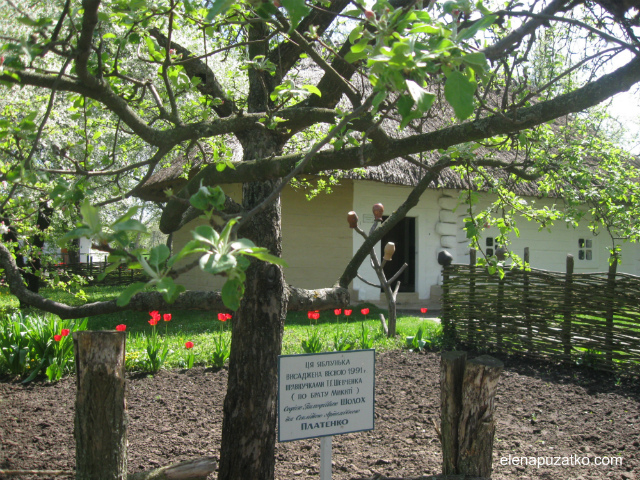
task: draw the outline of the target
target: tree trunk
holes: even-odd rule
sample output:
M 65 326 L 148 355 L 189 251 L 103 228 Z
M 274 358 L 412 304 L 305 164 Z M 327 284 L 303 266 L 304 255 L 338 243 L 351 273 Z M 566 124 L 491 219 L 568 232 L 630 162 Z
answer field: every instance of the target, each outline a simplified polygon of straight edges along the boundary
M 127 476 L 127 422 L 125 400 L 125 333 L 108 331 L 84 331 L 73 333 L 76 361 L 77 388 L 75 425 L 76 453 L 76 480 L 125 480 Z
M 232 322 L 232 341 L 227 394 L 225 398 L 219 480 L 239 480 L 252 479 L 269 480 L 274 478 L 275 459 L 277 386 L 277 359 L 281 349 L 286 304 L 284 276 L 281 267 L 263 262 L 253 262 L 247 272 L 244 299 Z M 254 241 L 261 246 L 265 246 L 275 255 L 281 255 L 280 220 L 279 202 L 254 218 L 249 227 Z M 263 193 L 267 195 L 274 186 L 270 183 L 245 185 L 244 192 L 257 200 Z
M 253 261 L 246 273 L 244 298 L 232 321 L 232 341 L 230 357 L 228 386 L 224 406 L 222 439 L 218 480 L 241 480 L 252 479 L 269 480 L 274 478 L 275 460 L 277 388 L 277 358 L 281 351 L 283 331 L 287 308 L 287 293 L 283 270 L 278 266 L 259 261 Z M 267 248 L 271 254 L 281 256 L 282 248 L 280 199 L 278 199 L 252 218 L 241 230 L 241 236 L 246 236 L 259 246 Z M 251 183 L 243 185 L 243 206 L 247 211 L 260 204 L 279 184 L 280 180 L 257 183 Z M 256 134 L 252 143 L 243 144 L 245 159 L 264 156 L 265 151 L 277 151 L 277 146 L 268 132 L 263 135 Z

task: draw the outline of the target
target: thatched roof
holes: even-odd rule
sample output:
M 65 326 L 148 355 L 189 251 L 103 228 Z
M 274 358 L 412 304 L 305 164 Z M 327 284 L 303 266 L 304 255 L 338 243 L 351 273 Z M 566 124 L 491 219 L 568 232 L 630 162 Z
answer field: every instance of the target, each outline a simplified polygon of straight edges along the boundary
M 185 168 L 187 158 L 183 156 L 176 159 L 171 166 L 161 169 L 149 179 L 138 192 L 138 196 L 143 199 L 162 202 L 166 201 L 165 189 L 172 188 L 175 193 L 180 190 L 190 178 L 194 176 L 204 164 L 210 164 L 210 158 L 204 158 L 195 148 L 190 154 L 189 167 Z M 443 85 L 435 84 L 430 87 L 437 99 L 426 117 L 416 120 L 404 129 L 398 128 L 401 121 L 394 119 L 387 119 L 381 126 L 390 138 L 402 138 L 417 133 L 432 132 L 454 124 L 452 107 L 444 100 Z M 424 169 L 402 158 L 396 158 L 380 166 L 364 168 L 364 173 L 348 171 L 343 173 L 343 178 L 351 179 L 355 181 L 362 180 L 376 181 L 389 184 L 408 186 L 415 186 L 424 174 Z M 306 63 L 294 72 L 297 77 L 297 82 L 316 84 L 325 74 L 308 58 Z M 431 188 L 467 189 L 470 185 L 449 169 L 445 169 Z M 504 162 L 512 162 L 519 159 L 516 153 L 505 150 L 499 151 L 481 147 L 475 153 L 479 155 L 490 155 Z M 234 163 L 242 160 L 242 147 L 234 137 L 229 137 L 225 144 L 232 152 Z M 535 185 L 521 182 L 514 186 L 516 194 L 532 196 L 538 193 Z M 421 158 L 422 163 L 428 164 L 437 160 L 440 155 L 436 152 L 429 152 Z M 497 94 L 491 98 L 485 98 L 484 102 L 489 108 L 497 107 L 501 97 Z M 504 179 L 506 172 L 496 169 L 490 174 Z

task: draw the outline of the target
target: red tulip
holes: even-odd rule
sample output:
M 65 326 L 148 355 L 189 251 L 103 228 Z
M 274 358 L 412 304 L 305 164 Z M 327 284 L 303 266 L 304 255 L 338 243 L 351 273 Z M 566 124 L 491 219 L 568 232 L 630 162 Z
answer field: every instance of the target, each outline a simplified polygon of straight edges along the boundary
M 157 325 L 157 324 L 159 320 L 160 319 L 153 317 L 155 318 L 150 319 L 148 322 L 149 324 L 153 326 Z
M 225 315 L 226 320 L 228 320 L 232 319 L 232 315 L 227 313 L 223 314 Z
M 342 313 L 342 309 L 334 309 L 334 313 L 337 317 L 338 316 Z
M 194 347 L 194 343 L 190 341 L 188 341 L 185 343 L 185 347 L 186 349 L 190 349 Z
M 344 312 L 345 316 L 350 316 L 352 314 L 353 310 L 351 309 L 345 309 Z
M 363 315 L 368 315 L 370 311 L 370 309 L 368 308 L 364 308 L 360 310 Z
M 53 339 L 57 342 L 61 341 L 62 337 L 63 339 L 62 335 L 54 335 Z
M 224 322 L 228 319 L 227 314 L 223 313 L 219 313 L 218 316 L 218 320 Z
M 313 319 L 313 316 L 315 312 L 313 311 L 308 311 L 308 319 Z
M 320 317 L 320 312 L 316 311 L 314 312 L 312 312 L 312 319 L 314 320 L 318 320 Z
M 429 308 L 422 308 L 420 309 L 421 313 L 425 314 L 423 313 L 427 313 L 428 309 Z
M 116 331 L 121 331 L 121 332 L 126 330 L 126 326 L 125 324 L 121 324 L 116 326 Z
M 163 320 L 166 322 L 171 321 L 172 317 L 172 314 L 170 313 L 168 313 L 163 315 Z
M 61 336 L 65 337 L 69 335 L 70 331 L 69 329 L 62 329 L 61 332 Z
M 158 311 L 150 311 L 149 313 L 152 318 L 155 322 L 156 323 L 153 323 L 149 322 L 153 325 L 155 325 L 161 318 L 161 316 Z

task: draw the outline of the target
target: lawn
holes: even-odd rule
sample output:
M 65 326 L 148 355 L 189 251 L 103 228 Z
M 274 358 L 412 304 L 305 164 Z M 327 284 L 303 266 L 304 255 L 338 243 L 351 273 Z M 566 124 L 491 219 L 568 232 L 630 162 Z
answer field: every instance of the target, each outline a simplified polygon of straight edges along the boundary
M 193 355 L 195 365 L 214 366 L 223 364 L 228 352 L 232 319 L 228 321 L 220 321 L 216 312 L 169 311 L 158 312 L 163 315 L 171 312 L 171 321 L 165 321 L 161 318 L 155 327 L 149 324 L 151 317 L 148 312 L 136 312 L 128 311 L 89 318 L 86 325 L 88 330 L 113 330 L 119 325 L 126 325 L 127 338 L 126 365 L 128 370 L 139 371 L 154 370 L 149 361 L 148 343 L 155 328 L 162 348 L 157 354 L 162 355 L 165 346 L 167 350 L 166 359 L 161 363 L 164 368 L 183 368 L 188 366 L 189 354 Z M 375 348 L 379 351 L 406 348 L 406 337 L 415 335 L 421 327 L 427 348 L 437 348 L 440 344 L 441 332 L 440 325 L 432 320 L 411 316 L 398 317 L 397 327 L 398 335 L 390 340 L 382 334 L 379 313 L 387 313 L 370 304 L 353 305 L 351 316 L 346 316 L 344 310 L 337 316 L 332 310 L 320 312 L 318 320 L 310 320 L 306 312 L 290 312 L 286 319 L 283 343 L 283 354 L 305 353 L 303 345 L 307 346 L 307 351 L 319 352 L 363 348 Z M 72 332 L 79 321 L 62 322 L 56 317 L 35 312 L 23 313 L 22 317 L 18 316 L 18 303 L 5 286 L 0 289 L 0 346 L 11 343 L 6 332 L 2 343 L 2 329 L 7 332 L 7 322 L 14 316 L 14 324 L 34 322 L 49 325 L 49 335 L 39 339 L 41 344 L 52 344 L 53 348 L 61 346 L 67 339 L 61 339 L 60 345 L 54 344 L 53 335 L 68 327 Z M 86 287 L 79 297 L 67 292 L 44 290 L 43 295 L 54 300 L 78 304 L 115 298 L 119 289 L 115 287 Z M 33 370 L 41 359 L 26 358 L 24 375 Z M 7 354 L 0 356 L 0 374 L 9 372 Z M 27 338 L 35 327 L 29 325 L 21 330 Z M 73 368 L 73 361 L 68 361 L 64 368 L 66 373 Z M 368 315 L 361 314 L 361 308 L 370 308 Z M 193 342 L 193 349 L 184 348 L 187 342 Z M 17 366 L 19 360 L 17 356 L 11 358 Z M 37 328 L 42 332 L 46 328 Z M 33 358 L 36 353 L 29 353 Z

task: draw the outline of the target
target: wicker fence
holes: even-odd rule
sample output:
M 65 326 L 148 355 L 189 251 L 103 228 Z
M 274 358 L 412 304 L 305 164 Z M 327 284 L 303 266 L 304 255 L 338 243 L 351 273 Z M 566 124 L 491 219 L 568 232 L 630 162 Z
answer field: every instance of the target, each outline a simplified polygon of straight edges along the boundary
M 516 352 L 532 356 L 560 359 L 564 361 L 589 364 L 595 368 L 635 375 L 640 374 L 640 276 L 616 273 L 615 263 L 606 273 L 573 273 L 573 256 L 568 256 L 566 273 L 532 269 L 528 271 L 519 269 L 506 270 L 503 279 L 498 274 L 488 275 L 487 268 L 456 264 L 443 268 L 443 303 L 442 322 L 446 340 L 489 351 Z M 472 262 L 475 265 L 475 252 L 471 252 Z

